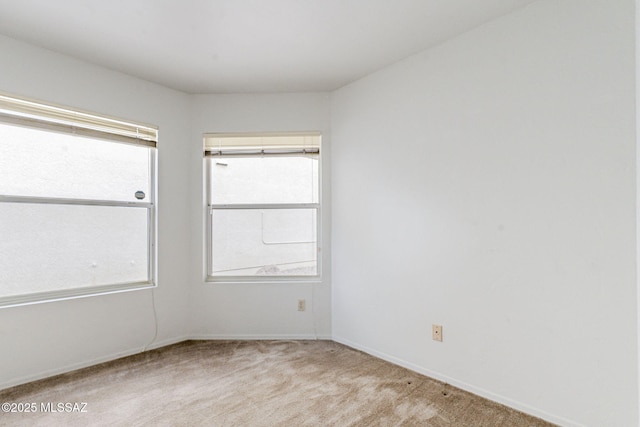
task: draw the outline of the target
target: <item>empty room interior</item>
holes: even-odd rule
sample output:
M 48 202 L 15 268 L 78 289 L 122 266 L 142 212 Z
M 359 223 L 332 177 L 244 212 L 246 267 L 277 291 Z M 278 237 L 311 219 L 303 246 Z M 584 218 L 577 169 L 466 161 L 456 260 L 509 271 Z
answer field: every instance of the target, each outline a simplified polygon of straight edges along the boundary
M 0 0 L 0 401 L 0 425 L 483 425 L 640 426 L 639 381 L 638 208 L 636 0 L 290 0 L 84 1 Z M 109 387 L 128 401 L 103 400 Z

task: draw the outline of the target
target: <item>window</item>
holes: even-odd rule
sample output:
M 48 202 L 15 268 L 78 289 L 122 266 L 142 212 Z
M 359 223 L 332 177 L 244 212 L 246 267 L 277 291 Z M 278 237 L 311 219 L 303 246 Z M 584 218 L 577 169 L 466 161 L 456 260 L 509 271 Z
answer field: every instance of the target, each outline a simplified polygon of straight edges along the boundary
M 155 128 L 0 95 L 0 305 L 6 306 L 148 287 L 154 285 L 155 169 L 155 149 L 158 133 Z
M 259 135 L 207 134 L 204 139 L 207 189 L 207 280 L 255 280 L 312 279 L 320 276 L 319 253 L 320 196 L 319 179 L 320 134 Z

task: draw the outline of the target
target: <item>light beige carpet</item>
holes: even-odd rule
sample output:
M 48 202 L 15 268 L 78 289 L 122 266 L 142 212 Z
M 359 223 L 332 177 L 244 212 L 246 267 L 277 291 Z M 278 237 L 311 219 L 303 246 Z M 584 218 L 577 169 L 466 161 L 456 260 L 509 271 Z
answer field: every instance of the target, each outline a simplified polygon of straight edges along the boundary
M 188 341 L 66 374 L 0 391 L 0 401 L 27 404 L 35 403 L 36 411 L 29 413 L 0 413 L 0 426 L 336 426 L 546 426 L 550 424 L 331 341 Z

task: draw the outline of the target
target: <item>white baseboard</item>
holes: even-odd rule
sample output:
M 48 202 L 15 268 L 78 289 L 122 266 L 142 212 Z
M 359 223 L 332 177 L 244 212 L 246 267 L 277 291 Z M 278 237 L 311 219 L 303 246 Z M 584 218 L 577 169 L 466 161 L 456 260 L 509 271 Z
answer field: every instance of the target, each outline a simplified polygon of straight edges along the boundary
M 189 339 L 198 340 L 332 340 L 331 335 L 296 334 L 249 334 L 245 335 L 241 334 L 194 334 L 196 335 L 191 335 Z
M 139 346 L 135 348 L 51 370 L 41 372 L 36 374 L 10 380 L 0 384 L 0 390 L 84 368 L 140 353 L 144 350 L 151 350 L 189 340 L 331 340 L 366 353 L 381 359 L 421 374 L 447 383 L 463 390 L 561 426 L 572 427 L 584 427 L 583 425 L 573 421 L 547 413 L 538 409 L 506 397 L 491 392 L 419 366 L 396 357 L 367 347 L 338 336 L 305 334 L 252 334 L 248 335 L 238 334 L 192 334 L 155 342 L 145 349 Z
M 35 381 L 70 372 L 80 369 L 115 360 L 120 358 L 129 356 L 153 349 L 162 347 L 184 341 L 189 339 L 189 337 L 178 337 L 155 342 L 150 346 L 145 349 L 142 345 L 131 349 L 114 353 L 78 363 L 68 365 L 58 368 L 41 372 L 36 374 L 13 379 L 0 384 L 0 390 Z
M 111 361 L 143 352 L 189 340 L 332 340 L 331 336 L 326 335 L 318 336 L 310 334 L 283 334 L 245 335 L 231 334 L 227 335 L 215 334 L 198 334 L 196 335 L 187 335 L 160 341 L 157 341 L 146 347 L 141 346 L 74 364 L 70 364 L 62 367 L 37 373 L 37 374 L 16 378 L 0 383 L 0 390 L 70 372 L 80 369 Z
M 427 369 L 391 355 L 375 350 L 343 338 L 334 335 L 331 340 L 366 353 L 381 359 L 429 377 L 446 383 L 463 390 L 487 399 L 555 424 L 566 427 L 586 427 L 576 422 L 550 414 L 546 412 L 514 400 L 491 392 L 455 379 L 434 371 Z

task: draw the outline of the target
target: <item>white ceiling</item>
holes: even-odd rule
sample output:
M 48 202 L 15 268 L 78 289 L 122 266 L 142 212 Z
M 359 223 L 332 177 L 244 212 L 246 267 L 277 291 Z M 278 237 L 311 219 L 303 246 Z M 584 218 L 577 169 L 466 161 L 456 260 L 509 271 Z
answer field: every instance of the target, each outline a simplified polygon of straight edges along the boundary
M 0 34 L 24 41 L 189 93 L 286 92 L 333 90 L 372 72 L 525 5 L 534 0 L 0 0 Z

